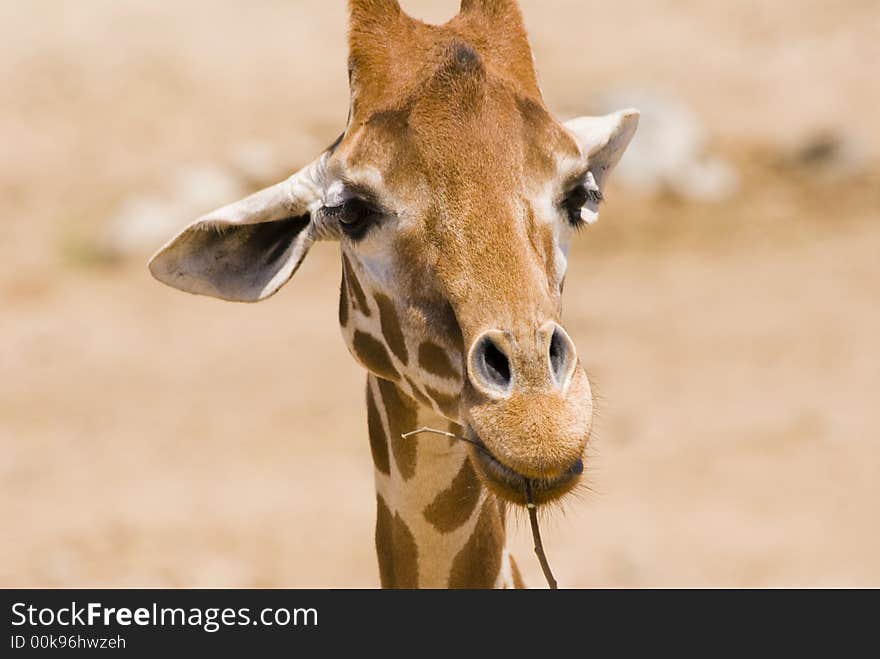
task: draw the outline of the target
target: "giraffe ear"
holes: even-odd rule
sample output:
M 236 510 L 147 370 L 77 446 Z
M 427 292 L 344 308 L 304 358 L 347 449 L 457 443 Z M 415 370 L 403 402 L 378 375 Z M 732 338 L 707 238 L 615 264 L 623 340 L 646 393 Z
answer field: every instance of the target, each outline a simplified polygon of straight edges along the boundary
M 291 278 L 316 238 L 311 212 L 320 204 L 320 189 L 316 180 L 321 158 L 285 181 L 257 192 L 247 198 L 214 211 L 196 220 L 168 243 L 150 260 L 149 267 L 152 275 L 161 282 L 188 293 L 211 296 L 230 301 L 257 302 L 272 295 Z
M 638 126 L 639 112 L 634 109 L 629 109 L 598 117 L 587 116 L 573 119 L 565 123 L 566 128 L 572 132 L 581 148 L 581 152 L 587 156 L 591 172 L 600 189 L 604 189 L 608 176 L 619 161 L 630 142 Z

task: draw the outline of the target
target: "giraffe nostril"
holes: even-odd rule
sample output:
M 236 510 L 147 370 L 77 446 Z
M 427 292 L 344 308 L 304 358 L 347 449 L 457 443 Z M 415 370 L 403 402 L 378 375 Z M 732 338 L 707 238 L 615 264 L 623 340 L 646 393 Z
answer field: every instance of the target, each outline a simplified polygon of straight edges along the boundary
M 474 350 L 472 359 L 474 374 L 481 384 L 490 388 L 504 392 L 508 391 L 512 382 L 511 364 L 507 356 L 493 339 L 488 336 L 483 336 Z
M 511 382 L 511 373 L 509 360 L 495 343 L 490 339 L 485 339 L 481 357 L 485 372 L 495 384 L 505 387 Z
M 557 325 L 553 331 L 549 345 L 549 359 L 551 372 L 556 384 L 560 387 L 564 388 L 567 382 L 570 377 L 575 359 L 575 351 L 574 346 L 571 340 L 561 327 Z
M 557 378 L 563 367 L 566 355 L 566 348 L 558 331 L 558 330 L 553 333 L 550 344 L 549 353 L 551 365 L 553 371 Z

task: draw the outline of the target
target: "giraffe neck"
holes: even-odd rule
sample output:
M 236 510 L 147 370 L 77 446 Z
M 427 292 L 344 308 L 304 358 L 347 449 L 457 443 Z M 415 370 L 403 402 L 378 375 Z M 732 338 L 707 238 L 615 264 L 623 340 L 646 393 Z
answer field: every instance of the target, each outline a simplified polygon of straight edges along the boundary
M 463 444 L 436 435 L 421 435 L 403 439 L 400 434 L 425 426 L 461 433 L 461 429 L 404 394 L 397 385 L 369 374 L 367 384 L 367 404 L 370 444 L 374 462 L 377 499 L 376 545 L 381 583 L 384 588 L 508 588 L 522 586 L 518 570 L 506 547 L 505 519 L 502 507 L 477 478 Z

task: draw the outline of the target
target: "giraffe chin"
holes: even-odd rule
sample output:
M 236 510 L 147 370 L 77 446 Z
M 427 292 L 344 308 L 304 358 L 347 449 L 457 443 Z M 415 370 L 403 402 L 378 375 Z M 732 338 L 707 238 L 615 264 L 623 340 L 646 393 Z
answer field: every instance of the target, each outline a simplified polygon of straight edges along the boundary
M 472 461 L 475 465 L 480 478 L 489 489 L 504 500 L 519 505 L 526 506 L 526 481 L 530 482 L 535 505 L 545 504 L 560 499 L 572 490 L 580 481 L 584 468 L 583 460 L 579 459 L 560 475 L 552 478 L 528 478 L 499 461 L 485 446 L 482 442 L 471 433 L 474 443 L 470 452 Z

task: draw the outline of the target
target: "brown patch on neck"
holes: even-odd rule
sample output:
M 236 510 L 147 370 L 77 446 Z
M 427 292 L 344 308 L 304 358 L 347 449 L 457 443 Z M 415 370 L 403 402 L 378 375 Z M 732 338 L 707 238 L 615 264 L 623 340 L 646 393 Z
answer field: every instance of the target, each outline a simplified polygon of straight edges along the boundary
M 353 297 L 353 301 L 356 308 L 366 317 L 370 317 L 371 313 L 368 305 L 366 296 L 357 278 L 354 274 L 353 270 L 347 256 L 343 253 L 342 257 L 343 261 L 343 279 L 349 288 Z
M 396 464 L 403 479 L 408 480 L 415 475 L 417 455 L 417 444 L 413 438 L 403 439 L 402 434 L 417 429 L 417 403 L 403 394 L 395 384 L 386 380 L 377 379 L 388 422 L 389 440 Z
M 501 568 L 504 539 L 504 530 L 497 508 L 491 495 L 484 502 L 473 533 L 467 542 L 454 559 L 449 579 L 449 588 L 493 588 Z
M 374 464 L 377 470 L 386 475 L 390 474 L 390 464 L 388 442 L 379 412 L 375 402 L 370 379 L 368 378 L 366 396 L 367 394 L 367 414 L 369 438 L 372 456 Z
M 464 525 L 471 516 L 477 505 L 482 487 L 471 464 L 470 459 L 466 457 L 460 470 L 453 480 L 448 488 L 439 493 L 435 499 L 425 509 L 423 513 L 426 520 L 442 533 L 449 533 Z
M 377 495 L 377 518 L 375 534 L 375 541 L 379 566 L 380 581 L 383 588 L 409 589 L 418 587 L 418 549 L 413 535 L 399 514 L 392 516 L 391 512 L 381 495 Z
M 343 272 L 340 287 L 340 294 L 338 315 L 340 325 L 343 329 L 347 326 L 349 317 L 349 304 L 345 274 L 345 269 L 343 266 Z
M 385 345 L 371 335 L 356 329 L 352 341 L 352 348 L 359 360 L 369 371 L 386 380 L 398 380 L 399 376 L 394 367 Z
M 453 366 L 445 349 L 438 345 L 429 341 L 425 341 L 419 346 L 418 359 L 419 367 L 432 374 L 442 378 L 453 380 L 457 380 L 461 377 L 459 372 Z
M 435 402 L 444 416 L 451 419 L 459 418 L 459 397 L 452 395 L 446 395 L 426 385 L 425 390 L 426 394 Z
M 409 385 L 412 391 L 413 397 L 422 405 L 432 410 L 432 404 L 430 399 L 425 395 L 414 381 L 404 374 L 404 379 Z
M 404 336 L 400 324 L 395 307 L 391 299 L 382 293 L 376 293 L 374 297 L 379 310 L 381 328 L 386 344 L 394 355 L 401 361 L 405 367 L 408 363 L 408 353 Z

